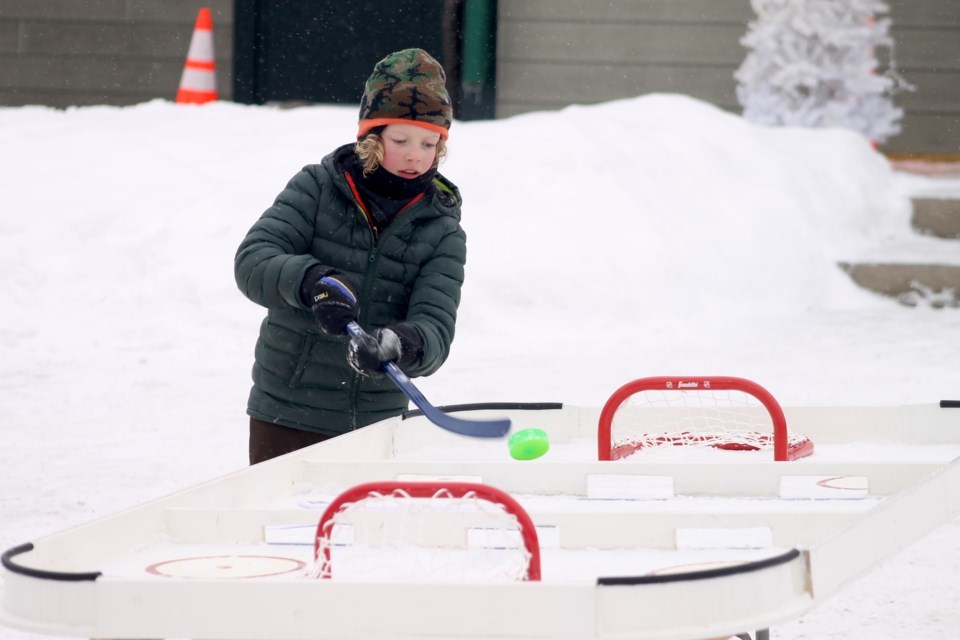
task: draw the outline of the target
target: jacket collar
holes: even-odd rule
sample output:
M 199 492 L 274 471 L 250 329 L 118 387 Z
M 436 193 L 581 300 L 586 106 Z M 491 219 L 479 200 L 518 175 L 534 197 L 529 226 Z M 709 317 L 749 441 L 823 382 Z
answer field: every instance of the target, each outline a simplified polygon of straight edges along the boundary
M 423 200 L 442 215 L 450 215 L 460 220 L 460 206 L 462 201 L 458 187 L 438 172 L 434 178 L 434 188 L 429 197 Z M 345 178 L 345 174 L 354 155 L 354 144 L 350 143 L 340 147 L 324 158 L 321 163 L 331 176 L 340 191 L 351 200 L 355 200 L 353 193 Z

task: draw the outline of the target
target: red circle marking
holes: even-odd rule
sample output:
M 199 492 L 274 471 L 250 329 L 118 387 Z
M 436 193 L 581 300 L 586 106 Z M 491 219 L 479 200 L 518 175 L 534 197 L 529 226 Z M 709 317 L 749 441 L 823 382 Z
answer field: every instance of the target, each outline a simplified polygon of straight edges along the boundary
M 147 566 L 145 572 L 164 577 L 191 579 L 214 578 L 235 578 L 240 579 L 268 577 L 298 571 L 307 566 L 304 562 L 291 558 L 271 556 L 239 555 L 230 555 L 226 556 L 210 556 L 190 557 L 164 561 Z M 237 574 L 232 576 L 223 574 L 237 568 L 246 562 L 250 567 Z M 187 569 L 192 571 L 182 572 L 174 571 L 174 569 Z M 266 570 L 269 565 L 274 565 L 275 569 Z M 255 569 L 259 563 L 261 566 Z

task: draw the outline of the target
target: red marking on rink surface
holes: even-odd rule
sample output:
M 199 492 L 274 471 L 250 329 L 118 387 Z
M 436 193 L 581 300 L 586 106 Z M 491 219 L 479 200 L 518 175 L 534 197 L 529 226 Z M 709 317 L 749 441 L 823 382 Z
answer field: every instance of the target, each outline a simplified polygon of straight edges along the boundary
M 836 476 L 820 480 L 816 484 L 820 487 L 837 490 L 866 491 L 868 488 L 865 477 L 860 476 Z
M 213 578 L 223 579 L 228 578 L 240 579 L 269 577 L 299 571 L 305 568 L 306 564 L 302 561 L 291 558 L 271 556 L 239 555 L 189 557 L 164 561 L 150 565 L 144 569 L 148 573 L 164 577 L 192 579 Z

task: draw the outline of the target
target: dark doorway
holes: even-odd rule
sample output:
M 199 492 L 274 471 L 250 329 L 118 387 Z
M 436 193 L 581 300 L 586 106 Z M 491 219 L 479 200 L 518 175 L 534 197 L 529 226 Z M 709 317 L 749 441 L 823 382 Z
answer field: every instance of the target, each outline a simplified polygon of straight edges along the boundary
M 377 61 L 390 52 L 412 47 L 424 48 L 440 61 L 447 73 L 447 82 L 456 114 L 460 96 L 461 31 L 465 0 L 347 0 L 235 0 L 234 101 L 252 104 L 279 103 L 314 103 L 359 104 L 364 82 Z

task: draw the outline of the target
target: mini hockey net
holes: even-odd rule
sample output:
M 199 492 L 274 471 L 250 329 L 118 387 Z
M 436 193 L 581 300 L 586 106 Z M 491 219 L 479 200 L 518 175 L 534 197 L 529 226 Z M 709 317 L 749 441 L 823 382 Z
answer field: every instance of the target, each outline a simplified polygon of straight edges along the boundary
M 598 460 L 615 460 L 627 457 L 641 450 L 662 447 L 709 447 L 732 451 L 772 450 L 776 461 L 794 460 L 813 453 L 813 442 L 804 435 L 789 432 L 782 409 L 772 394 L 756 383 L 742 378 L 726 377 L 649 377 L 632 381 L 614 392 L 603 407 L 598 427 Z
M 540 580 L 540 552 L 535 526 L 527 513 L 509 494 L 484 484 L 461 482 L 396 482 L 363 483 L 341 493 L 327 508 L 317 524 L 312 576 L 319 578 L 343 580 L 461 581 L 467 579 L 486 581 Z

